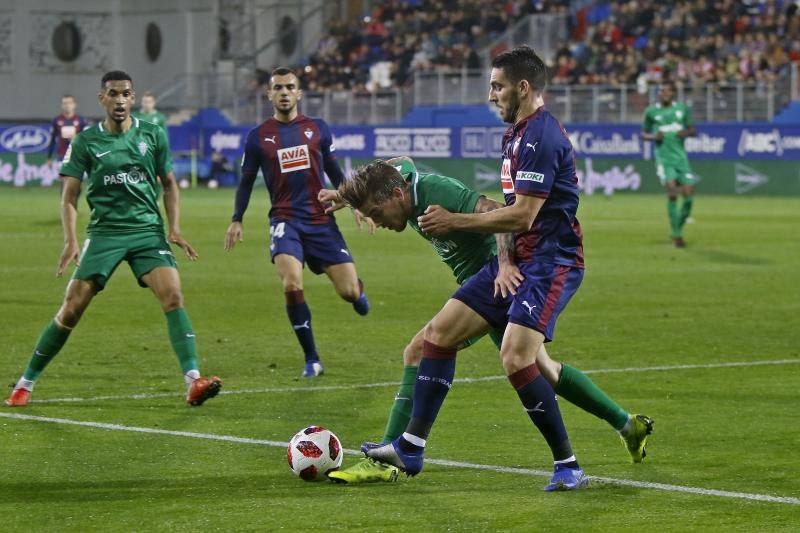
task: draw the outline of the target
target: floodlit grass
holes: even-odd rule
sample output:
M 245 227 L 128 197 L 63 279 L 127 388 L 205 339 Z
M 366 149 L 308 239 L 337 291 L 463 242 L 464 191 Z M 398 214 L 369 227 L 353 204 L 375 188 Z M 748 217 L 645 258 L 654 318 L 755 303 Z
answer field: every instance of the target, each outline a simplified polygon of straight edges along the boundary
M 37 385 L 34 400 L 168 392 L 155 398 L 46 402 L 15 410 L 0 407 L 0 412 L 281 441 L 309 423 L 330 427 L 351 450 L 363 440 L 381 438 L 395 386 L 325 390 L 318 387 L 400 381 L 402 347 L 448 299 L 456 284 L 427 244 L 412 232 L 360 234 L 346 213 L 338 218 L 370 297 L 372 312 L 363 319 L 335 295 L 326 277 L 307 276 L 305 290 L 326 375 L 313 382 L 299 381 L 303 358 L 286 318 L 280 284 L 266 253 L 266 202 L 256 197 L 245 220 L 245 240 L 231 254 L 222 251 L 222 239 L 230 217 L 232 190 L 184 192 L 182 227 L 201 255 L 199 262 L 179 261 L 187 307 L 198 335 L 203 372 L 222 376 L 225 390 L 290 388 L 294 390 L 223 395 L 200 408 L 189 408 L 182 401 L 183 380 L 167 339 L 165 320 L 154 297 L 137 285 L 126 265 L 121 266 Z M 0 529 L 64 531 L 346 529 L 369 530 L 664 530 L 797 530 L 800 506 L 596 483 L 587 492 L 543 494 L 544 477 L 429 465 L 419 477 L 392 484 L 349 486 L 304 483 L 290 473 L 283 448 L 159 434 L 144 434 L 0 417 Z M 663 196 L 584 197 L 579 215 L 584 227 L 587 271 L 583 286 L 561 317 L 551 355 L 585 370 L 786 359 L 800 360 L 799 199 L 697 197 L 693 223 L 686 228 L 687 250 L 671 248 Z M 608 425 L 561 400 L 561 407 L 576 453 L 590 475 L 795 498 L 800 496 L 797 413 L 800 365 L 785 364 L 593 374 L 592 378 L 627 409 L 654 417 L 656 425 L 645 464 L 633 465 Z M 56 190 L 1 188 L 0 197 L 0 376 L 10 385 L 23 370 L 37 335 L 59 306 L 66 281 L 53 277 L 62 242 Z M 455 384 L 430 438 L 429 457 L 473 463 L 550 470 L 550 454 L 505 380 Z M 494 346 L 487 340 L 459 354 L 458 378 L 502 374 Z M 81 226 L 88 220 L 85 199 L 81 199 Z

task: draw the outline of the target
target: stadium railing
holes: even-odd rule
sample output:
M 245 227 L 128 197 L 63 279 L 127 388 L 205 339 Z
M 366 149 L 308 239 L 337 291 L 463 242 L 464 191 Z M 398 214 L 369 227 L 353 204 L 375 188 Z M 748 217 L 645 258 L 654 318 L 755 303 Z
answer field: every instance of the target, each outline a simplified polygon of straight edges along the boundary
M 305 114 L 321 117 L 334 124 L 376 124 L 399 123 L 412 107 L 454 104 L 485 104 L 488 96 L 488 72 L 483 69 L 443 69 L 441 70 L 416 72 L 410 87 L 381 89 L 374 92 L 330 91 L 306 91 L 300 107 Z M 769 121 L 794 98 L 798 98 L 797 67 L 793 66 L 782 73 L 775 82 L 749 82 L 678 85 L 678 99 L 687 103 L 693 110 L 695 120 L 699 122 L 732 122 Z M 548 107 L 566 123 L 625 123 L 638 122 L 647 106 L 657 100 L 658 85 L 653 84 L 643 89 L 640 85 L 553 85 L 548 88 L 546 99 Z M 263 97 L 263 89 L 241 73 L 186 75 L 170 92 L 160 95 L 159 106 L 164 109 L 215 107 L 224 111 L 234 124 L 250 124 L 261 121 L 271 114 L 269 103 Z

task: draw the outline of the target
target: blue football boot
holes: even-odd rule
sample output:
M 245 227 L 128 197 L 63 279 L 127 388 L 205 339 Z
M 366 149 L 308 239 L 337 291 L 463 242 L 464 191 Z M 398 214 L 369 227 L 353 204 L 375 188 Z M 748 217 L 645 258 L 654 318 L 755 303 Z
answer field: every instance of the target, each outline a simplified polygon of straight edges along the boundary
M 324 372 L 324 368 L 319 360 L 315 360 L 306 362 L 303 373 L 302 372 L 302 377 L 306 378 L 310 378 L 322 375 Z
M 398 438 L 389 443 L 378 443 L 366 442 L 362 444 L 361 451 L 368 457 L 385 464 L 393 465 L 410 476 L 415 476 L 422 470 L 424 459 L 424 449 L 418 452 L 410 453 L 403 452 L 398 444 L 401 437 Z
M 573 469 L 562 465 L 555 465 L 553 477 L 548 485 L 543 489 L 548 492 L 555 491 L 562 491 L 575 490 L 588 487 L 589 483 L 589 479 L 584 473 L 582 469 L 578 468 Z

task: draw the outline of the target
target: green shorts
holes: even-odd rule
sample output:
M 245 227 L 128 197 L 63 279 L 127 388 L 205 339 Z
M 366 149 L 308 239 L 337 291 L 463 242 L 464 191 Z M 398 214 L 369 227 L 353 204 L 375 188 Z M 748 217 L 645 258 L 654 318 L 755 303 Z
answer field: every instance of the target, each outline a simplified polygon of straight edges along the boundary
M 173 253 L 163 234 L 147 232 L 141 233 L 106 235 L 93 235 L 86 239 L 80 258 L 80 264 L 73 274 L 72 279 L 93 280 L 98 286 L 98 290 L 102 290 L 113 273 L 123 260 L 127 261 L 140 286 L 147 287 L 140 278 L 159 266 L 177 267 Z
M 501 347 L 504 331 L 496 329 L 492 329 L 488 334 L 499 351 Z M 478 336 L 469 338 L 462 343 L 459 349 L 463 349 L 473 345 L 477 343 L 477 342 L 486 335 L 480 335 Z
M 662 186 L 666 185 L 667 182 L 674 181 L 681 185 L 694 185 L 697 181 L 696 177 L 692 174 L 691 168 L 687 162 L 682 162 L 675 164 L 667 164 L 656 161 L 656 171 Z

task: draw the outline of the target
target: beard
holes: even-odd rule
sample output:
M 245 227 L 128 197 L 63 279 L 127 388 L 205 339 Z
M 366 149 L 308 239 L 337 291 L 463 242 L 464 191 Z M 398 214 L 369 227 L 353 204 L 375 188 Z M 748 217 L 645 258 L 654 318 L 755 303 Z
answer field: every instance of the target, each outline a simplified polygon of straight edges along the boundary
M 515 93 L 510 96 L 508 104 L 505 115 L 503 118 L 504 122 L 512 124 L 516 123 L 516 118 L 519 110 L 520 104 L 520 99 L 518 94 Z

